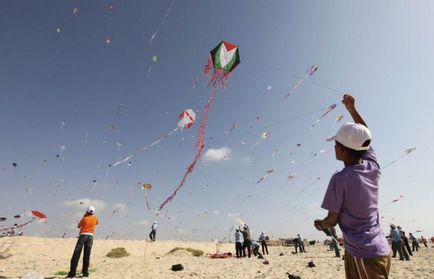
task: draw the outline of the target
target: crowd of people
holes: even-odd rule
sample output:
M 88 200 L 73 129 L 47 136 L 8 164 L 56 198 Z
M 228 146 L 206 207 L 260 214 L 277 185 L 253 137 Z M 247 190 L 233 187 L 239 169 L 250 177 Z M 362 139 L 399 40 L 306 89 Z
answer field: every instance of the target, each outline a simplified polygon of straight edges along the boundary
M 13 227 L 7 230 L 2 233 L 1 237 L 10 237 L 19 236 L 23 236 L 23 232 L 24 231 L 20 230 L 20 227 L 16 222 Z

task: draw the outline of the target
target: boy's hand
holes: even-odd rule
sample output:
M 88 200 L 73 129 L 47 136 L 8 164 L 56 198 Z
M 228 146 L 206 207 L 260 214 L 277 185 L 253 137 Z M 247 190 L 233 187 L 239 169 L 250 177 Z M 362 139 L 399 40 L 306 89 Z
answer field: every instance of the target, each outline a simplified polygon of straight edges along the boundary
M 345 106 L 348 111 L 353 111 L 355 108 L 355 99 L 352 95 L 348 94 L 345 94 L 343 97 L 342 102 Z
M 323 229 L 321 226 L 321 220 L 318 219 L 314 221 L 314 225 L 317 230 L 322 231 Z

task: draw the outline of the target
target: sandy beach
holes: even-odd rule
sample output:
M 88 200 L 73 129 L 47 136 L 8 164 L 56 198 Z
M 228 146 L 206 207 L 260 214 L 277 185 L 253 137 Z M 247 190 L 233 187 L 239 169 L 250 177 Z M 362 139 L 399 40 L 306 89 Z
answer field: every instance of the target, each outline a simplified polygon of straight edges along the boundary
M 95 240 L 91 257 L 91 271 L 90 278 L 233 278 L 288 278 L 287 271 L 303 278 L 344 278 L 344 271 L 343 260 L 334 257 L 334 252 L 327 251 L 327 247 L 321 244 L 307 247 L 307 253 L 292 255 L 293 247 L 269 247 L 270 254 L 266 257 L 270 264 L 263 264 L 263 260 L 254 257 L 239 259 L 234 258 L 220 259 L 211 259 L 207 257 L 206 253 L 214 253 L 216 246 L 211 242 L 169 241 L 162 241 L 150 242 L 130 240 Z M 68 271 L 70 259 L 76 240 L 71 238 L 64 239 L 27 237 L 0 238 L 0 278 L 19 278 L 28 272 L 35 271 L 43 274 L 45 278 L 64 278 L 64 275 L 54 275 L 60 271 Z M 391 278 L 434 278 L 434 265 L 433 248 L 423 248 L 413 256 L 410 261 L 400 261 L 396 258 L 392 258 Z M 118 247 L 124 247 L 130 255 L 123 258 L 109 258 L 105 255 L 112 249 Z M 177 247 L 198 249 L 206 252 L 202 257 L 195 257 L 185 250 L 167 253 Z M 234 244 L 223 244 L 220 251 L 234 253 Z M 180 264 L 184 265 L 184 270 L 175 272 L 170 269 L 173 264 Z M 312 259 L 316 266 L 308 269 L 307 264 Z M 81 266 L 80 260 L 79 271 Z

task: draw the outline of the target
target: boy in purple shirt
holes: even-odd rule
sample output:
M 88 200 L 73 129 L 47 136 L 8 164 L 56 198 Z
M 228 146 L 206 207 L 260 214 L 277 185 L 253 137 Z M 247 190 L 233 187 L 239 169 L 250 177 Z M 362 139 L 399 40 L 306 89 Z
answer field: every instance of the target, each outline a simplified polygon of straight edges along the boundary
M 345 123 L 339 130 L 334 138 L 336 159 L 344 162 L 345 167 L 339 172 L 332 176 L 321 207 L 329 211 L 326 219 L 314 221 L 314 226 L 319 230 L 329 229 L 339 224 L 345 240 L 345 266 L 346 278 L 388 278 L 390 267 L 390 248 L 379 223 L 378 204 L 378 196 L 380 168 L 373 150 L 370 146 L 371 134 L 366 124 L 355 108 L 355 99 L 350 95 L 344 95 L 342 102 L 352 117 L 355 123 Z

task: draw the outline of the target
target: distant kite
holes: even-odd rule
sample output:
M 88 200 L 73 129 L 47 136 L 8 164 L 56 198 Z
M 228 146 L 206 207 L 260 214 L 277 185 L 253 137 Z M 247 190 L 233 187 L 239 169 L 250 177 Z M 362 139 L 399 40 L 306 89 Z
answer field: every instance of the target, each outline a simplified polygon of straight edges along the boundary
M 285 99 L 286 99 L 293 94 L 296 90 L 306 79 L 314 74 L 318 69 L 318 65 L 314 64 L 315 65 L 312 65 L 302 79 L 299 80 L 292 88 L 287 94 L 284 98 Z

